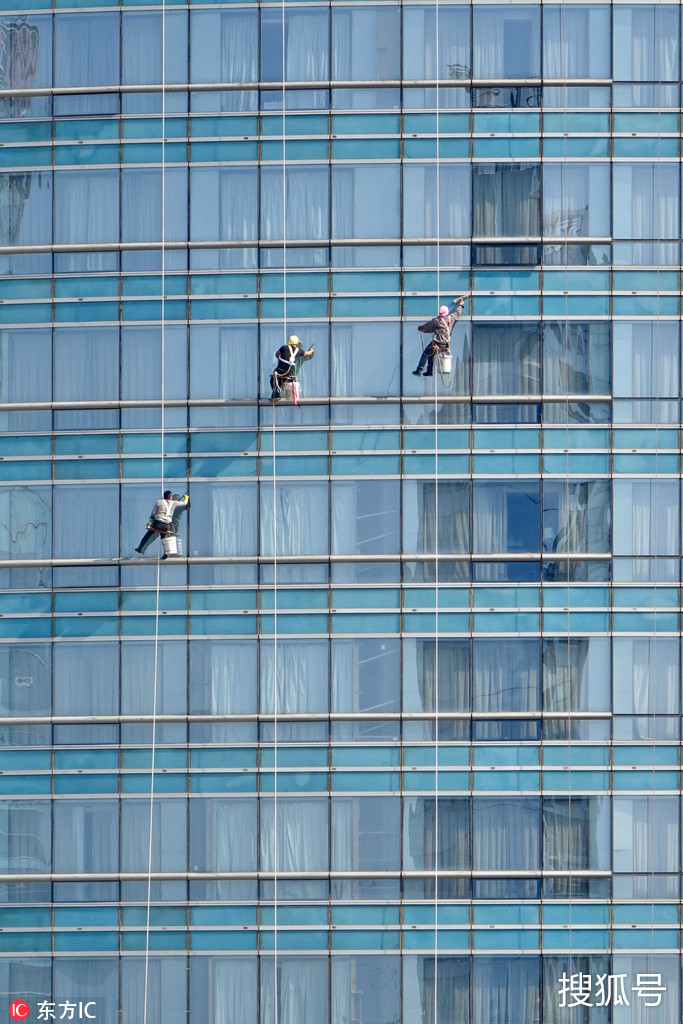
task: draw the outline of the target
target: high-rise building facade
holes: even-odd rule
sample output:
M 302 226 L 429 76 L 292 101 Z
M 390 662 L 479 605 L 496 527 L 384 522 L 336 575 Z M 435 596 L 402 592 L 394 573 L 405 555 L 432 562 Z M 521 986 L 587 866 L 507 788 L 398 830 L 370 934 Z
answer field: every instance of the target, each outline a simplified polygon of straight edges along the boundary
M 2 0 L 0 31 L 0 1011 L 20 1020 L 91 1019 L 107 1024 L 667 1024 L 680 1020 L 681 465 L 680 460 L 680 7 L 679 3 L 353 2 Z M 135 555 L 152 506 L 166 488 L 192 498 L 179 529 L 180 556 L 160 562 L 161 544 Z M 451 362 L 426 379 L 412 374 L 428 336 L 415 330 L 462 293 L 469 297 L 452 334 Z M 300 367 L 301 400 L 268 403 L 275 352 L 292 333 L 316 353 Z

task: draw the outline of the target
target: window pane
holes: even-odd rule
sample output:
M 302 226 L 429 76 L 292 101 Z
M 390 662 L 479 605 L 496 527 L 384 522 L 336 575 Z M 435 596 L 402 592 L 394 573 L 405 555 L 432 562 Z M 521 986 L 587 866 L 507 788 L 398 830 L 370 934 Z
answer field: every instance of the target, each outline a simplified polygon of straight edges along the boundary
M 467 7 L 440 3 L 438 10 L 438 41 L 436 29 L 436 7 L 432 5 L 422 7 L 404 6 L 403 11 L 403 75 L 405 79 L 411 80 L 471 78 L 470 18 Z M 438 48 L 439 68 L 436 67 L 437 43 Z
M 608 164 L 545 164 L 543 171 L 543 234 L 551 236 L 604 236 L 610 234 L 610 168 Z
M 54 14 L 54 32 L 55 86 L 60 87 L 106 86 L 119 84 L 119 13 L 99 11 L 88 13 Z
M 615 238 L 652 239 L 678 238 L 679 226 L 679 165 L 662 162 L 658 164 L 650 163 L 633 164 L 615 163 L 613 167 L 613 233 Z
M 190 176 L 190 236 L 193 241 L 224 241 L 256 239 L 258 235 L 258 172 L 256 167 L 229 167 L 225 168 L 193 167 Z
M 382 164 L 350 165 L 332 165 L 332 234 L 334 238 L 397 238 L 400 234 L 400 170 L 398 166 Z M 378 202 L 377 196 L 382 196 L 382 201 Z
M 473 77 L 478 78 L 528 78 L 540 76 L 540 8 L 525 6 L 488 6 L 475 5 L 473 9 Z
M 517 638 L 513 646 L 507 640 L 497 639 L 484 640 L 475 638 L 472 647 L 472 707 L 475 712 L 531 711 L 540 709 L 540 652 L 538 640 Z
M 607 394 L 610 390 L 610 325 L 605 323 L 582 323 L 557 321 L 543 323 L 543 394 Z
M 538 551 L 540 547 L 540 484 L 536 482 L 501 482 L 475 482 L 473 490 L 473 549 L 475 553 L 517 553 Z
M 548 4 L 543 6 L 543 77 L 556 79 L 575 78 L 608 78 L 610 74 L 610 8 L 605 5 L 586 6 L 580 5 L 567 5 L 557 6 Z
M 273 487 L 264 481 L 260 489 L 260 549 L 262 555 L 273 556 L 277 536 L 277 555 L 303 555 L 326 554 L 328 550 L 328 488 L 325 482 L 277 482 L 274 507 Z M 273 517 L 274 513 L 278 519 L 275 527 Z
M 611 488 L 609 480 L 578 481 L 568 480 L 564 481 L 545 481 L 543 495 L 543 550 L 547 552 L 580 553 L 609 553 L 610 546 Z
M 679 396 L 680 355 L 679 324 L 665 321 L 618 322 L 614 324 L 614 394 L 618 397 L 657 398 Z
M 361 479 L 356 481 L 336 480 L 332 481 L 332 553 L 337 554 L 381 554 L 398 553 L 400 548 L 399 515 L 400 483 L 396 480 Z
M 191 82 L 256 82 L 258 78 L 258 10 L 236 9 L 223 11 L 191 10 Z
M 285 64 L 285 80 L 290 81 L 311 81 L 320 82 L 329 79 L 329 13 L 327 8 L 308 6 L 304 9 L 270 10 L 266 7 L 261 9 L 261 80 L 277 82 L 283 80 L 282 67 L 283 48 Z M 284 11 L 284 28 L 282 21 Z
M 621 714 L 637 715 L 645 718 L 654 714 L 673 715 L 679 713 L 680 701 L 680 640 L 676 637 L 615 637 L 613 641 L 614 653 L 614 670 L 613 679 L 614 695 L 613 704 L 615 711 Z
M 56 171 L 54 177 L 55 199 L 54 205 L 55 215 L 54 241 L 59 244 L 97 244 L 119 241 L 119 170 L 91 170 L 80 167 L 77 174 L 69 171 Z
M 636 81 L 674 81 L 678 78 L 679 58 L 679 11 L 677 6 L 644 4 L 640 6 L 615 6 L 613 11 L 614 63 L 613 77 L 617 80 Z
M 119 800 L 55 800 L 53 841 L 54 847 L 53 871 L 66 873 L 97 873 L 118 871 L 119 831 Z
M 411 553 L 436 553 L 437 547 L 440 554 L 468 552 L 470 547 L 470 516 L 469 483 L 456 481 L 440 481 L 438 485 L 438 509 L 437 504 L 437 487 L 433 481 L 419 481 L 405 480 L 404 487 L 403 524 L 404 528 L 404 551 Z
M 392 80 L 400 78 L 400 8 L 396 6 L 378 7 L 363 4 L 356 6 L 332 7 L 332 79 L 341 81 L 362 80 Z
M 540 869 L 540 797 L 509 797 L 504 798 L 492 797 L 473 797 L 473 821 L 472 826 L 473 844 L 472 865 L 474 870 L 520 871 Z
M 383 397 L 400 393 L 399 359 L 400 347 L 400 332 L 398 323 L 378 322 L 354 323 L 345 324 L 336 322 L 332 327 L 331 371 L 332 375 L 332 395 L 345 397 L 357 395 Z
M 631 797 L 613 796 L 613 871 L 618 872 L 675 872 L 679 870 L 679 797 L 665 795 Z
M 261 195 L 260 212 L 262 237 L 268 239 L 282 239 L 286 221 L 287 238 L 304 239 L 329 238 L 329 187 L 328 168 L 324 166 L 288 166 L 284 175 L 281 166 L 263 166 L 261 173 Z M 286 201 L 285 220 L 283 220 L 282 202 L 283 182 L 285 187 Z
M 441 163 L 439 170 L 439 188 L 437 196 L 437 174 L 435 166 L 410 162 L 405 164 L 403 170 L 403 182 L 404 194 L 410 196 L 410 202 L 404 204 L 404 236 L 410 238 L 461 238 L 470 236 L 470 171 L 468 165 Z M 437 198 L 439 202 L 439 223 L 437 228 Z
M 400 871 L 401 844 L 400 839 L 400 802 L 398 797 L 332 797 L 331 835 L 332 839 L 332 871 Z
M 3 246 L 26 245 L 50 245 L 52 237 L 52 200 L 53 184 L 51 172 L 18 172 L 0 174 L 0 202 L 2 206 L 2 217 L 0 217 L 0 242 Z
M 473 235 L 477 237 L 537 236 L 540 229 L 540 199 L 541 183 L 540 164 L 521 163 L 517 164 L 473 164 L 472 204 L 473 208 Z M 486 11 L 494 9 L 486 7 Z
M 472 324 L 473 393 L 477 395 L 498 394 L 539 394 L 541 390 L 540 371 L 540 337 L 538 324 L 516 323 L 509 324 Z
M 400 647 L 395 637 L 349 640 L 332 640 L 331 652 L 332 710 L 336 712 L 396 712 L 400 710 Z
M 0 488 L 0 557 L 8 559 L 13 558 L 50 558 L 52 549 L 52 521 L 51 494 L 50 487 L 6 486 Z

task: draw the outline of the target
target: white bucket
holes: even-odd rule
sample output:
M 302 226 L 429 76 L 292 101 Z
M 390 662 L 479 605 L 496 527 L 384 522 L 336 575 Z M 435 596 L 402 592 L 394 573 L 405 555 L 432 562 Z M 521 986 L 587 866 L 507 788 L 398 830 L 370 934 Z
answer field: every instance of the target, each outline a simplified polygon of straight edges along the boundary
M 439 352 L 439 358 L 440 362 L 439 366 L 441 374 L 450 374 L 452 371 L 452 356 L 450 352 Z
M 176 555 L 177 553 L 177 537 L 173 534 L 168 533 L 164 535 L 161 535 L 161 540 L 165 556 Z
M 301 395 L 301 384 L 296 380 L 295 380 L 285 382 L 284 388 L 285 394 L 285 399 L 288 401 L 292 401 L 296 406 Z

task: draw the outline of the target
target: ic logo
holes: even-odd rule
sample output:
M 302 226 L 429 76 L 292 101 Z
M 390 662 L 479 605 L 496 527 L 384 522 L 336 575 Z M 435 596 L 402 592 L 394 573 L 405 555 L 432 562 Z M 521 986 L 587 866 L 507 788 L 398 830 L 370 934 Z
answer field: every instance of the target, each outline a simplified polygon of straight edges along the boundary
M 15 1020 L 22 1021 L 26 1019 L 30 1012 L 30 1006 L 23 1000 L 19 999 L 12 1002 L 9 1008 L 9 1015 Z

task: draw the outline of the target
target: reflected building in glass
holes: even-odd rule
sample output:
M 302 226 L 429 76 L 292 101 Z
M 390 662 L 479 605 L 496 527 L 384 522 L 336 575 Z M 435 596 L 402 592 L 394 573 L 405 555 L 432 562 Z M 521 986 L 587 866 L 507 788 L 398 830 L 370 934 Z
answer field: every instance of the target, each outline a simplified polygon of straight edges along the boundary
M 680 506 L 680 8 L 678 3 L 222 2 L 54 7 L 49 0 L 4 0 L 0 29 L 0 1002 L 26 1001 L 29 1021 L 65 1017 L 177 1024 L 661 1024 L 680 1020 Z M 165 488 L 192 498 L 179 530 L 180 557 L 160 564 L 158 540 L 142 560 L 134 553 L 154 503 Z M 452 335 L 452 373 L 413 376 L 426 336 L 415 329 L 461 293 L 470 296 Z M 300 369 L 301 403 L 268 403 L 275 352 L 291 333 L 316 352 Z

